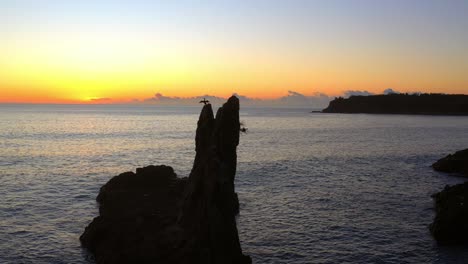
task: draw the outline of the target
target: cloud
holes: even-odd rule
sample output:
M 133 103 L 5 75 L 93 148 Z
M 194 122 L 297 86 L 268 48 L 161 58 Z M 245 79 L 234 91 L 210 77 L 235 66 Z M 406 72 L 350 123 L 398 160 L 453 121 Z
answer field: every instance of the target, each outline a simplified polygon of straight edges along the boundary
M 273 106 L 296 107 L 319 108 L 327 106 L 329 101 L 334 98 L 322 93 L 314 93 L 310 97 L 295 91 L 289 90 L 286 95 L 278 98 L 270 99 L 262 99 L 254 98 L 238 94 L 239 93 L 233 93 L 233 95 L 237 96 L 243 105 L 250 106 Z M 213 104 L 220 105 L 226 101 L 226 98 L 209 95 L 209 94 L 192 97 L 175 97 L 165 96 L 158 92 L 153 97 L 142 100 L 142 103 L 150 104 L 171 105 L 196 105 L 205 98 Z
M 384 94 L 386 95 L 391 94 L 397 94 L 401 93 L 397 91 L 392 89 L 393 88 L 388 88 L 384 90 L 383 93 Z
M 290 105 L 308 107 L 319 107 L 326 106 L 332 98 L 325 94 L 321 93 L 315 93 L 310 96 L 305 95 L 295 91 L 288 90 L 288 94 L 277 99 L 268 100 L 274 105 L 281 105 L 288 106 Z
M 290 90 L 288 90 L 288 93 L 287 97 L 299 97 L 303 98 L 305 97 L 304 95 L 294 91 Z
M 343 97 L 347 98 L 353 96 L 365 96 L 374 95 L 374 93 L 369 92 L 365 90 L 362 91 L 358 90 L 348 90 L 344 92 Z
M 279 107 L 296 107 L 317 109 L 324 108 L 329 104 L 329 102 L 335 98 L 335 96 L 330 96 L 326 94 L 318 92 L 313 93 L 310 95 L 305 95 L 293 90 L 288 90 L 285 95 L 277 98 L 269 99 L 262 99 L 241 95 L 237 93 L 233 93 L 233 95 L 237 96 L 241 102 L 242 105 L 246 106 Z M 162 105 L 191 105 L 196 106 L 204 98 L 208 100 L 214 105 L 222 105 L 226 100 L 226 98 L 216 96 L 207 94 L 193 97 L 178 97 L 166 96 L 158 92 L 152 97 L 137 101 L 133 101 L 133 103 L 155 104 Z M 365 90 L 347 90 L 343 92 L 341 96 L 347 98 L 351 96 L 368 96 L 376 94 Z M 383 93 L 385 94 L 400 93 L 390 88 L 388 88 Z
M 318 109 L 328 107 L 329 102 L 335 98 L 335 96 L 330 96 L 326 94 L 318 92 L 313 93 L 310 95 L 306 95 L 293 90 L 288 90 L 286 94 L 277 98 L 265 99 L 255 98 L 239 94 L 235 92 L 233 95 L 237 96 L 243 106 L 264 107 L 290 107 Z M 201 100 L 206 99 L 210 101 L 213 105 L 218 106 L 223 104 L 227 98 L 207 94 L 198 96 L 188 97 L 166 96 L 159 92 L 157 92 L 152 97 L 143 99 L 130 99 L 126 101 L 121 101 L 115 102 L 110 98 L 97 98 L 90 100 L 97 103 L 102 102 L 141 104 L 172 105 L 188 105 L 197 106 Z M 367 96 L 374 95 L 376 94 L 365 90 L 346 90 L 340 96 L 347 98 L 351 96 Z M 399 93 L 399 92 L 389 88 L 383 91 L 384 94 Z
M 171 97 L 165 96 L 160 93 L 156 93 L 153 97 L 145 99 L 144 98 L 144 102 L 169 102 L 176 101 L 180 99 L 179 97 Z
M 212 103 L 220 103 L 225 101 L 225 98 L 218 97 L 210 95 L 204 95 L 192 97 L 177 97 L 165 96 L 162 94 L 158 92 L 153 97 L 144 99 L 142 102 L 148 104 L 153 104 L 170 105 L 175 104 L 173 105 L 182 104 L 192 104 L 194 105 L 200 102 L 201 100 L 206 99 L 210 101 Z
M 294 91 L 288 90 L 288 94 L 285 96 L 279 98 L 278 100 L 280 101 L 294 103 L 305 103 L 308 99 L 307 100 L 307 96 L 304 95 Z

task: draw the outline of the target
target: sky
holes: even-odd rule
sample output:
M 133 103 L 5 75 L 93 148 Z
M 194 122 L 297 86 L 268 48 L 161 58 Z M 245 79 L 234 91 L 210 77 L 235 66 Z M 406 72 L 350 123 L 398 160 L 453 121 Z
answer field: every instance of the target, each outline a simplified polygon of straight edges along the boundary
M 389 0 L 266 1 L 108 1 L 0 0 L 0 102 L 53 103 L 87 103 L 148 102 L 163 98 L 192 98 L 204 95 L 227 97 L 235 93 L 246 98 L 274 101 L 300 96 L 307 98 L 344 95 L 354 92 L 379 93 L 389 88 L 403 92 L 434 92 L 468 94 L 468 1 L 454 0 L 441 1 L 429 0 Z

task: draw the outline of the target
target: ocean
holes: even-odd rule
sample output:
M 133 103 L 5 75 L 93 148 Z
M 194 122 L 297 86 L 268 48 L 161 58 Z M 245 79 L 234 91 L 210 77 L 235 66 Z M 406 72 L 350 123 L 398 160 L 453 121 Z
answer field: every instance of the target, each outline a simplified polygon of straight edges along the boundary
M 333 114 L 310 113 L 310 109 L 260 108 L 241 108 L 241 118 L 249 132 L 241 135 L 238 151 L 238 168 L 236 186 L 240 201 L 240 214 L 237 219 L 240 238 L 244 253 L 249 254 L 256 263 L 466 263 L 468 256 L 467 246 L 449 247 L 438 246 L 427 229 L 434 216 L 432 194 L 449 185 L 464 182 L 463 178 L 433 171 L 430 165 L 443 156 L 468 147 L 468 117 L 452 116 Z M 180 178 L 188 175 L 193 162 L 196 123 L 201 106 L 182 107 L 107 105 L 27 105 L 3 104 L 0 110 L 0 263 L 92 263 L 90 256 L 80 247 L 79 236 L 92 218 L 98 215 L 95 199 L 101 186 L 114 176 L 143 166 L 164 164 L 172 166 Z

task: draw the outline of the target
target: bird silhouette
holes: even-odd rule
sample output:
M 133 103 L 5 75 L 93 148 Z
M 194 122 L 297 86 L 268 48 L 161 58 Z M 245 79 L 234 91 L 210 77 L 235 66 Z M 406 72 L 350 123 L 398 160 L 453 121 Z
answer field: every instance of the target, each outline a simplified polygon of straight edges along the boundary
M 202 100 L 198 103 L 202 103 L 205 104 L 205 105 L 209 103 L 209 100 L 206 100 L 204 97 L 203 100 Z

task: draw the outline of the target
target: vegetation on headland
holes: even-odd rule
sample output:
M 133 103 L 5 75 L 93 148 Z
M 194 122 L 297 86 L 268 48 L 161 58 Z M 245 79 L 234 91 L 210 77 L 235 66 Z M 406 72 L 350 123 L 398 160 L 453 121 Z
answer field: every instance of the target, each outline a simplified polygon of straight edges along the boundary
M 358 96 L 352 96 L 348 98 L 339 97 L 332 100 L 327 108 L 323 109 L 323 113 L 364 113 L 387 114 L 420 114 L 443 115 L 468 115 L 468 95 L 436 94 L 406 94 L 392 93 L 394 94 L 380 95 Z

